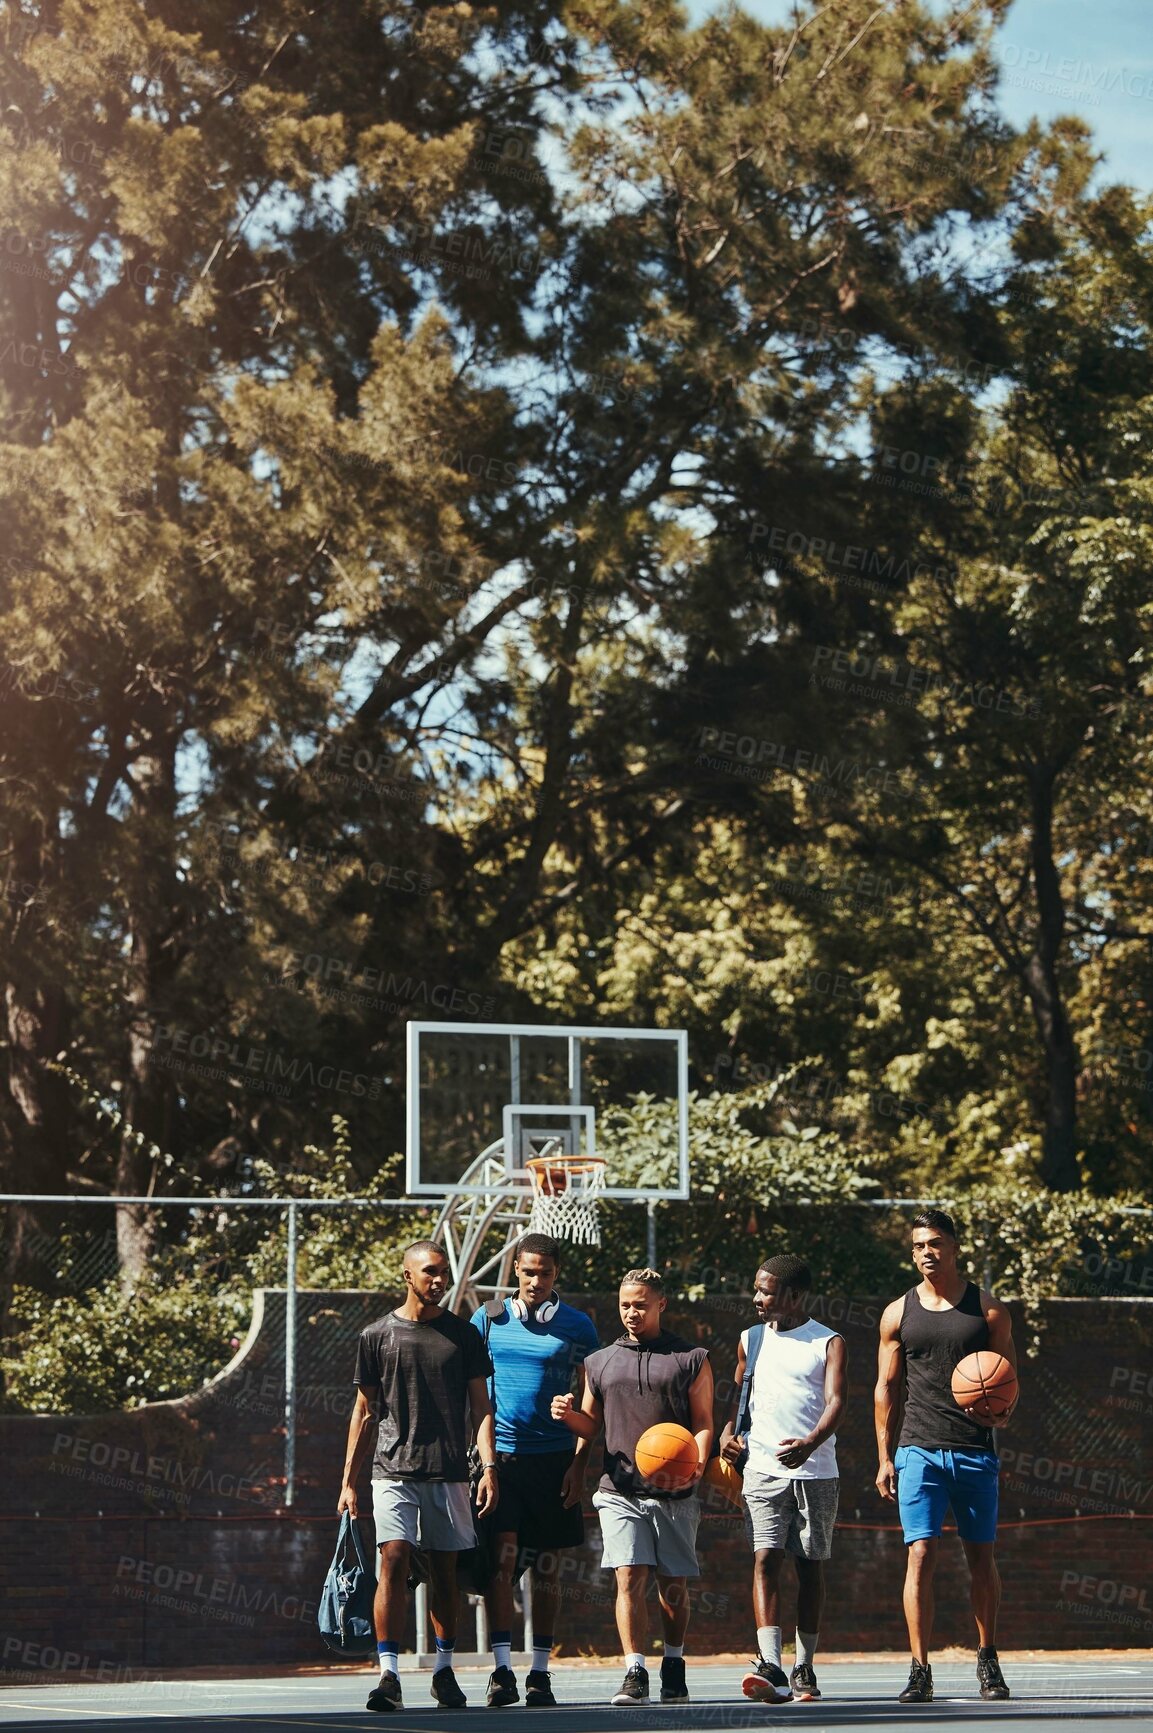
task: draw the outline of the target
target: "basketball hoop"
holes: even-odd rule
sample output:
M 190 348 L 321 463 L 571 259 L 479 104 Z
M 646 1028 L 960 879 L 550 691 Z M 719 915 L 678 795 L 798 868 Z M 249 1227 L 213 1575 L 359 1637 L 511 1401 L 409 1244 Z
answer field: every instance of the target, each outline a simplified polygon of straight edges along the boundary
M 597 1205 L 605 1185 L 605 1161 L 599 1157 L 543 1155 L 530 1158 L 525 1163 L 533 1190 L 533 1201 L 528 1230 L 582 1244 L 597 1245 L 601 1243 Z

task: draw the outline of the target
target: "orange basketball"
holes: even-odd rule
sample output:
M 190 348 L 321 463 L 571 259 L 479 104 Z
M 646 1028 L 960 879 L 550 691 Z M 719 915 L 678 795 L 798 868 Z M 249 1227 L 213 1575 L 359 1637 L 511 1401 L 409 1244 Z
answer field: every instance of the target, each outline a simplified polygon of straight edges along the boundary
M 1002 1424 L 1017 1401 L 1018 1383 L 1014 1369 L 1006 1358 L 994 1352 L 986 1350 L 969 1354 L 957 1364 L 952 1375 L 952 1394 L 957 1405 L 974 1418 L 990 1425 Z
M 692 1481 L 699 1462 L 698 1447 L 693 1434 L 684 1427 L 674 1423 L 660 1423 L 647 1429 L 637 1441 L 634 1452 L 634 1462 L 638 1473 L 655 1488 L 662 1491 L 680 1490 Z

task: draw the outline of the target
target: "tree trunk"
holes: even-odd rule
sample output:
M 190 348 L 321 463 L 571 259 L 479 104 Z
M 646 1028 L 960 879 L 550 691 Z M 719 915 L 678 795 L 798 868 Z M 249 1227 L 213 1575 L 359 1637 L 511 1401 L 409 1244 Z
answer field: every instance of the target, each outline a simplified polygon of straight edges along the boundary
M 546 855 L 555 840 L 564 814 L 564 788 L 572 756 L 574 715 L 573 694 L 585 607 L 584 588 L 573 586 L 553 672 L 544 729 L 545 759 L 536 807 L 525 851 L 513 874 L 510 889 L 488 925 L 477 934 L 474 946 L 474 962 L 483 973 L 493 969 L 505 944 L 521 930 L 538 889 Z
M 168 1146 L 170 1087 L 167 1075 L 153 1064 L 155 1033 L 178 962 L 176 940 L 179 888 L 174 861 L 176 793 L 175 778 L 176 734 L 169 732 L 150 754 L 137 759 L 133 775 L 137 790 L 131 824 L 136 871 L 129 917 L 129 952 L 125 976 L 128 1046 L 128 1070 L 124 1093 L 124 1114 L 132 1129 L 121 1135 L 113 1185 L 117 1194 L 151 1196 L 158 1176 L 148 1145 Z M 117 1251 L 122 1289 L 133 1289 L 145 1275 L 159 1243 L 159 1211 L 142 1205 L 116 1208 Z
M 1042 1182 L 1057 1191 L 1071 1191 L 1079 1188 L 1077 1106 L 1078 1061 L 1074 1039 L 1065 1010 L 1058 972 L 1065 921 L 1059 878 L 1054 857 L 1052 829 L 1055 769 L 1042 765 L 1031 782 L 1033 874 L 1038 913 L 1037 943 L 1024 969 L 1024 980 L 1042 1044 L 1046 1086 L 1041 1171 Z
M 68 1006 L 62 988 L 45 982 L 46 965 L 37 958 L 39 924 L 44 918 L 46 869 L 50 871 L 55 840 L 38 826 L 26 827 L 16 842 L 5 903 L 12 917 L 7 921 L 4 1014 L 8 1051 L 7 1101 L 3 1117 L 5 1134 L 0 1152 L 0 1189 L 15 1192 L 63 1194 L 68 1190 L 67 1104 L 64 1085 L 43 1067 L 67 1041 Z M 43 1286 L 56 1263 L 56 1244 L 63 1218 L 61 1212 L 46 1206 L 10 1205 L 6 1210 L 3 1268 L 0 1274 L 0 1334 L 8 1327 L 14 1285 Z

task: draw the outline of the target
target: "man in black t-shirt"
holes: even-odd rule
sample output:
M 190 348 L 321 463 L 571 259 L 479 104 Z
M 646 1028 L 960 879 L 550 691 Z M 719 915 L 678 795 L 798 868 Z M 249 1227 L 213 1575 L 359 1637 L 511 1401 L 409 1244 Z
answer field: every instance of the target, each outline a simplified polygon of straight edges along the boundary
M 909 1681 L 897 1699 L 906 1705 L 932 1702 L 934 1685 L 929 1657 L 933 1618 L 933 1576 L 946 1509 L 952 1508 L 971 1576 L 971 1604 L 978 1632 L 977 1675 L 982 1699 L 1005 1700 L 1010 1694 L 999 1665 L 995 1636 L 1001 1589 L 994 1553 L 998 1507 L 999 1466 L 993 1430 L 957 1405 L 951 1391 L 952 1370 L 970 1353 L 988 1349 L 1016 1364 L 1009 1313 L 993 1294 L 968 1281 L 958 1268 L 958 1238 L 951 1216 L 931 1207 L 913 1218 L 912 1257 L 922 1281 L 886 1307 L 881 1319 L 878 1380 L 875 1391 L 875 1415 L 879 1462 L 876 1484 L 883 1500 L 897 1501 L 908 1551 L 904 1601 L 912 1658 Z
M 358 1515 L 356 1480 L 376 1430 L 372 1471 L 373 1511 L 382 1564 L 374 1610 L 381 1678 L 366 1707 L 384 1713 L 402 1706 L 397 1661 L 405 1624 L 411 1547 L 420 1545 L 429 1559 L 431 1619 L 438 1653 L 430 1690 L 441 1707 L 463 1707 L 466 1701 L 452 1670 L 457 1611 L 456 1554 L 476 1544 L 469 1498 L 467 1454 L 471 1422 L 484 1469 L 476 1508 L 481 1515 L 498 1503 L 493 1415 L 486 1382 L 493 1369 L 482 1339 L 467 1321 L 440 1308 L 449 1283 L 449 1266 L 440 1246 L 421 1241 L 405 1251 L 403 1273 L 407 1292 L 403 1306 L 366 1328 L 360 1335 L 354 1379 L 358 1392 L 350 1423 L 343 1484 L 337 1511 Z

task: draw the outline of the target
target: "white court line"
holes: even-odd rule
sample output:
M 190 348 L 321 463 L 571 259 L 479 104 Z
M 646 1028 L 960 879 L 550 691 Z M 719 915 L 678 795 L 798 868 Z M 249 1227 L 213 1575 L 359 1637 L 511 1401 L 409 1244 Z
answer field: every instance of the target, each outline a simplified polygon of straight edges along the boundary
M 68 1705 L 58 1704 L 47 1705 L 0 1699 L 0 1708 L 32 1709 L 45 1715 L 98 1715 L 105 1719 L 111 1716 L 123 1716 L 127 1718 L 184 1718 L 176 1712 L 153 1710 L 126 1710 L 122 1708 L 86 1709 Z
M 271 1710 L 267 1715 L 223 1715 L 215 1718 L 223 1724 L 241 1722 L 268 1724 L 277 1713 Z M 309 1726 L 332 1728 L 342 1725 L 329 1720 L 323 1722 L 303 1720 L 294 1715 L 289 1724 L 273 1720 L 273 1725 Z M 348 1723 L 343 1725 L 360 1729 L 364 1726 L 363 1719 L 354 1724 Z M 394 1717 L 390 1717 L 391 1724 L 396 1725 Z

